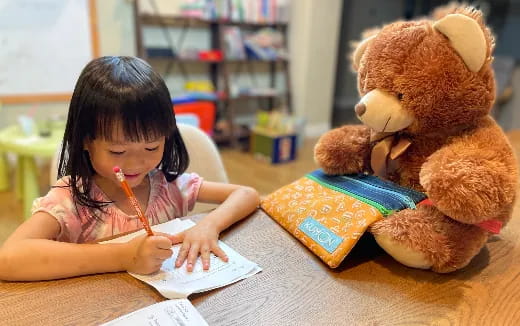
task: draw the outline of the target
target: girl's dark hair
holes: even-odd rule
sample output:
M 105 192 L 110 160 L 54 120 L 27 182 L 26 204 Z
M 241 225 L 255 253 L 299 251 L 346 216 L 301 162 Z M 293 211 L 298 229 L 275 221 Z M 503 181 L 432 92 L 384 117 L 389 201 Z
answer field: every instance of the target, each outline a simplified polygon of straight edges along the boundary
M 74 202 L 95 211 L 100 210 L 109 202 L 97 201 L 90 197 L 90 193 L 95 172 L 90 161 L 88 153 L 84 148 L 84 142 L 96 139 L 112 140 L 112 132 L 117 123 L 121 123 L 125 137 L 131 141 L 152 141 L 161 136 L 165 137 L 164 152 L 159 166 L 169 183 L 185 171 L 189 163 L 188 153 L 177 127 L 169 92 L 162 78 L 144 61 L 138 58 L 123 56 L 106 56 L 92 60 L 83 70 L 76 84 L 70 104 L 58 169 L 58 177 L 70 176 L 70 185 Z

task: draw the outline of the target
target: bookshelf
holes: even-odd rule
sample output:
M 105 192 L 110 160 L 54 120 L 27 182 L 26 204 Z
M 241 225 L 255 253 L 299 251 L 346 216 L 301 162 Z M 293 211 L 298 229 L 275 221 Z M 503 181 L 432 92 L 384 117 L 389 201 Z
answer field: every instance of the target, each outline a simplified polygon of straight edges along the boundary
M 291 113 L 291 91 L 289 73 L 290 60 L 286 58 L 262 59 L 238 58 L 226 58 L 225 48 L 224 31 L 227 26 L 234 26 L 238 28 L 253 31 L 268 27 L 282 35 L 283 47 L 287 50 L 288 24 L 279 22 L 252 22 L 234 21 L 227 19 L 209 19 L 179 16 L 144 13 L 140 11 L 139 1 L 133 1 L 137 55 L 154 65 L 155 60 L 167 60 L 167 67 L 164 76 L 168 74 L 176 64 L 184 75 L 187 75 L 187 65 L 207 65 L 209 78 L 215 87 L 218 95 L 215 100 L 218 120 L 225 120 L 228 128 L 223 132 L 214 132 L 214 140 L 219 145 L 229 145 L 236 148 L 240 141 L 249 136 L 249 130 L 237 124 L 237 118 L 245 101 L 249 101 L 259 110 L 262 106 L 272 110 L 279 103 Z M 151 53 L 149 48 L 145 46 L 143 29 L 148 26 L 160 27 L 165 30 L 169 28 L 180 28 L 184 34 L 191 28 L 208 29 L 210 37 L 210 50 L 222 51 L 222 58 L 205 60 L 205 59 L 178 57 L 176 51 L 182 50 L 173 44 L 173 40 L 169 39 L 169 47 L 158 53 Z M 253 67 L 258 64 L 267 66 L 270 89 L 277 89 L 276 76 L 277 72 L 282 72 L 285 91 L 271 94 L 242 94 L 231 94 L 231 76 L 245 68 L 252 79 L 256 73 Z

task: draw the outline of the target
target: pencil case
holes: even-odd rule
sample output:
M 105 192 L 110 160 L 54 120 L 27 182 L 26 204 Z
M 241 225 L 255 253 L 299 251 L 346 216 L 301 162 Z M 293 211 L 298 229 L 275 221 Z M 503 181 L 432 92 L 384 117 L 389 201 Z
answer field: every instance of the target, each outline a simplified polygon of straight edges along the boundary
M 407 208 L 414 209 L 418 203 L 426 199 L 426 195 L 374 176 L 361 174 L 337 176 L 328 176 L 321 170 L 315 170 L 292 183 L 281 188 L 270 194 L 262 200 L 261 207 L 266 213 L 307 247 L 331 268 L 337 267 L 344 259 L 370 225 L 375 222 L 394 212 Z

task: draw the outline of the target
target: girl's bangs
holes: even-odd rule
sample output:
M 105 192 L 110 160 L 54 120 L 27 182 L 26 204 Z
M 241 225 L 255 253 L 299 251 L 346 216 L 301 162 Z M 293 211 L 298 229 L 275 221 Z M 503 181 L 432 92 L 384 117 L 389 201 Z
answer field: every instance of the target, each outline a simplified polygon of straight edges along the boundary
M 95 110 L 100 110 L 104 114 L 93 114 L 97 119 L 92 121 L 90 139 L 103 139 L 107 141 L 114 141 L 116 137 L 122 137 L 131 142 L 138 142 L 143 141 L 150 142 L 164 136 L 168 139 L 176 127 L 173 111 L 172 103 L 160 103 L 159 98 L 156 94 L 147 94 L 147 96 L 137 97 L 121 96 L 106 98 L 91 107 Z M 123 135 L 117 135 L 117 130 L 122 130 Z

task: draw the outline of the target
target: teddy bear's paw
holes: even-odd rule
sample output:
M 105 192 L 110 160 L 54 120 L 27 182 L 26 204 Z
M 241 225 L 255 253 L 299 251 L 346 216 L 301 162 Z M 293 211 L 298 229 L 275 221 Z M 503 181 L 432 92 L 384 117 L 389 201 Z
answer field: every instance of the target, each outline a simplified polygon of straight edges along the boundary
M 368 162 L 369 152 L 369 139 L 370 133 L 367 127 L 361 126 L 345 126 L 340 128 L 334 129 L 328 132 L 321 137 L 314 149 L 314 161 L 328 174 L 334 175 L 356 173 L 363 172 Z
M 379 246 L 383 248 L 387 253 L 400 263 L 409 267 L 423 269 L 430 269 L 432 266 L 432 262 L 428 260 L 424 254 L 420 250 L 415 250 L 404 244 L 400 243 L 394 239 L 390 236 L 385 234 L 375 235 L 375 239 Z
M 513 154 L 505 148 L 502 132 L 498 126 L 494 125 L 472 132 L 471 136 L 461 140 L 455 141 L 433 153 L 421 167 L 419 176 L 420 182 L 428 196 L 438 209 L 448 216 L 462 223 L 471 224 L 479 223 L 483 220 L 493 219 L 497 216 L 510 216 L 509 207 L 513 205 L 518 185 L 518 176 Z M 493 139 L 493 143 L 489 143 L 489 139 Z
M 434 272 L 447 273 L 465 267 L 484 245 L 487 239 L 487 233 L 477 226 L 460 223 L 446 216 L 434 207 L 418 206 L 416 210 L 406 209 L 393 214 L 388 217 L 373 224 L 370 229 L 379 245 L 394 258 L 405 265 L 417 268 L 431 268 Z
M 435 230 L 436 223 L 432 223 L 432 216 L 440 215 L 438 211 L 430 207 L 419 206 L 416 210 L 406 209 L 393 214 L 373 224 L 370 229 L 378 244 L 390 255 L 399 262 L 407 266 L 415 268 L 428 269 L 433 268 L 438 264 L 444 262 L 450 250 L 446 243 L 445 238 Z

